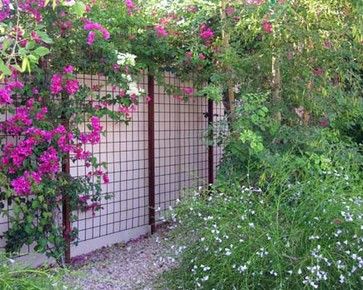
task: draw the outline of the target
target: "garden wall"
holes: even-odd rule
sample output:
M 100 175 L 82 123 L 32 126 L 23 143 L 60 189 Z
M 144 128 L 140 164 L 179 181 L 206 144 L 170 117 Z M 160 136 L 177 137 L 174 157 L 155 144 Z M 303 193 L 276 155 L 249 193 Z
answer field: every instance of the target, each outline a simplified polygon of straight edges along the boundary
M 90 148 L 100 161 L 107 161 L 110 183 L 102 185 L 104 193 L 111 197 L 102 201 L 102 209 L 95 212 L 77 212 L 79 219 L 72 226 L 77 227 L 79 231 L 79 244 L 71 248 L 71 257 L 89 252 L 95 249 L 118 242 L 130 240 L 151 231 L 150 220 L 155 215 L 156 223 L 161 221 L 167 209 L 173 206 L 183 190 L 195 186 L 206 185 L 211 177 L 211 172 L 215 175 L 216 167 L 222 154 L 221 148 L 208 146 L 205 137 L 208 126 L 208 102 L 205 98 L 191 97 L 187 103 L 172 96 L 167 95 L 163 87 L 151 82 L 147 75 L 144 75 L 139 84 L 145 90 L 147 95 L 153 95 L 153 103 L 144 101 L 138 106 L 138 110 L 132 114 L 132 121 L 127 125 L 123 123 L 118 123 L 106 117 L 102 120 L 102 125 L 106 132 L 100 143 Z M 105 85 L 105 78 L 98 76 L 78 75 L 79 82 L 88 86 L 100 88 L 101 94 L 112 93 L 112 88 Z M 209 103 L 209 112 L 216 119 L 223 115 L 223 108 L 221 104 L 213 104 Z M 80 163 L 71 163 L 71 175 L 84 175 L 86 171 L 84 165 Z M 182 83 L 170 74 L 166 74 L 166 82 L 182 88 L 191 85 Z M 8 223 L 4 217 L 0 217 L 0 235 L 7 229 Z M 0 247 L 4 247 L 4 241 L 0 239 Z M 28 253 L 30 249 L 24 248 L 24 253 Z

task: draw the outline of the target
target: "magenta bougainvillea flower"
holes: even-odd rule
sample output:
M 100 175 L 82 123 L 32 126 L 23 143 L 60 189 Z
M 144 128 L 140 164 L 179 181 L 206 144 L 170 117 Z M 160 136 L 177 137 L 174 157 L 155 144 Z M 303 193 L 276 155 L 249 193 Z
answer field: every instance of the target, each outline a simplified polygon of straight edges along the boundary
M 15 147 L 13 149 L 11 153 L 10 154 L 11 160 L 12 158 L 12 163 L 15 168 L 19 168 L 24 165 L 23 164 L 26 158 L 28 158 L 33 152 L 33 148 L 37 143 L 36 139 L 30 138 L 22 141 Z
M 79 82 L 75 79 L 67 79 L 65 85 L 65 89 L 68 94 L 72 95 L 78 92 L 79 88 Z
M 103 39 L 107 40 L 108 39 L 110 38 L 110 34 L 108 30 L 100 24 L 89 20 L 85 20 L 84 26 L 84 30 L 89 31 L 87 38 L 87 43 L 88 45 L 92 45 L 94 42 L 96 35 L 95 31 L 99 31 L 102 35 Z
M 62 93 L 63 89 L 70 95 L 72 95 L 78 92 L 79 88 L 79 82 L 75 79 L 69 79 L 69 78 L 64 80 L 64 76 L 58 73 L 53 75 L 51 79 L 50 90 L 52 94 L 57 94 Z M 74 69 L 74 67 L 70 65 L 67 65 L 63 70 L 64 74 L 69 74 L 73 73 Z
M 18 109 L 17 107 L 15 114 L 7 120 L 1 123 L 0 124 L 0 128 L 3 132 L 12 136 L 14 136 L 18 135 L 29 128 L 32 124 L 33 123 L 30 117 L 29 113 L 29 109 L 28 109 L 24 107 L 19 107 Z
M 124 2 L 129 14 L 130 14 L 137 8 L 133 1 L 131 0 L 124 0 Z
M 11 104 L 12 102 L 11 95 L 11 91 L 7 89 L 3 88 L 1 89 L 0 90 L 0 105 L 2 105 Z
M 168 33 L 165 28 L 161 25 L 156 25 L 154 28 L 154 29 L 156 33 L 157 37 L 161 38 L 169 36 L 168 35 Z
M 58 156 L 57 150 L 53 147 L 51 146 L 44 152 L 42 154 L 39 158 L 39 161 L 38 170 L 40 174 L 49 174 L 58 173 L 60 169 L 59 162 L 60 164 L 60 160 Z
M 39 121 L 44 119 L 46 114 L 48 113 L 48 108 L 46 107 L 42 107 L 40 111 L 36 113 L 35 118 L 38 122 Z
M 86 41 L 88 45 L 93 45 L 94 41 L 95 41 L 96 33 L 92 31 L 91 30 L 88 34 L 87 39 L 87 41 Z
M 59 74 L 54 74 L 51 79 L 50 90 L 52 94 L 59 94 L 62 90 L 62 76 Z
M 66 74 L 72 74 L 74 71 L 74 67 L 72 65 L 68 65 L 64 67 L 63 72 Z
M 262 22 L 262 30 L 263 28 L 264 32 L 269 33 L 269 34 L 273 32 L 273 27 L 271 22 L 265 19 Z
M 100 134 L 102 130 L 102 126 L 100 124 L 100 120 L 98 117 L 94 116 L 92 116 L 90 122 L 91 120 L 91 125 L 92 131 L 89 133 L 82 133 L 80 136 L 80 141 L 85 144 L 87 143 L 94 144 L 99 143 L 100 141 Z
M 32 192 L 31 187 L 33 183 L 37 184 L 41 183 L 42 179 L 40 174 L 36 172 L 33 172 L 25 171 L 25 173 L 21 176 L 12 180 L 11 185 L 18 196 L 28 196 L 32 194 Z
M 198 56 L 200 60 L 205 60 L 206 58 L 206 56 L 202 53 L 200 53 L 199 56 Z
M 1 22 L 8 18 L 10 14 L 10 0 L 2 0 L 2 6 L 0 12 L 0 22 Z
M 17 89 L 21 89 L 24 87 L 23 83 L 17 80 L 11 80 L 11 78 L 5 80 L 5 85 L 4 87 L 0 89 L 0 105 L 5 105 L 10 104 L 13 102 L 11 96 L 12 98 L 13 91 Z
M 194 89 L 191 87 L 185 87 L 184 89 L 183 87 L 183 92 L 188 95 L 192 95 L 194 93 Z
M 110 181 L 109 177 L 107 173 L 106 173 L 102 175 L 103 181 L 105 184 L 109 183 Z
M 209 44 L 214 37 L 214 32 L 211 28 L 206 25 L 208 24 L 202 24 L 200 27 L 200 34 L 199 32 L 200 38 L 206 43 L 204 44 Z
M 11 185 L 17 195 L 22 196 L 26 196 L 31 194 L 31 183 L 26 176 L 21 176 L 11 181 Z

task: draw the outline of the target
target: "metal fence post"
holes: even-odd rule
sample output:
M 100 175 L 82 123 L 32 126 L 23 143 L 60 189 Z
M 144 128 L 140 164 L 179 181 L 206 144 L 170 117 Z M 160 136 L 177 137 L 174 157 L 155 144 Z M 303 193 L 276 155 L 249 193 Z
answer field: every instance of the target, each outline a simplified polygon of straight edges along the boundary
M 71 240 L 71 211 L 70 200 L 69 196 L 67 192 L 62 192 L 62 218 L 63 234 L 64 244 L 64 262 L 66 265 L 71 263 L 71 252 L 70 248 Z M 70 173 L 70 157 L 68 153 L 62 160 L 62 172 L 68 177 Z M 63 112 L 62 117 L 64 126 L 68 132 L 69 126 L 69 122 L 66 118 Z M 63 102 L 68 98 L 63 96 L 62 99 Z
M 149 193 L 148 191 L 149 199 L 149 224 L 151 227 L 151 233 L 155 233 L 155 132 L 154 121 L 155 123 L 154 114 L 154 97 L 155 81 L 154 76 L 148 74 L 148 94 L 149 98 L 148 103 L 148 166 L 149 178 L 148 176 L 149 184 Z
M 208 100 L 208 114 L 209 138 L 211 143 L 209 144 L 208 149 L 208 183 L 209 185 L 213 183 L 214 181 L 214 155 L 213 136 L 213 102 L 212 100 Z
M 70 264 L 71 260 L 71 253 L 70 246 L 71 240 L 70 236 L 71 232 L 71 217 L 70 200 L 68 194 L 63 192 L 62 207 L 62 214 L 63 232 L 63 236 L 65 244 L 64 249 L 64 260 L 65 264 Z M 62 172 L 66 174 L 70 174 L 70 163 L 69 156 L 67 156 L 63 161 L 62 168 Z

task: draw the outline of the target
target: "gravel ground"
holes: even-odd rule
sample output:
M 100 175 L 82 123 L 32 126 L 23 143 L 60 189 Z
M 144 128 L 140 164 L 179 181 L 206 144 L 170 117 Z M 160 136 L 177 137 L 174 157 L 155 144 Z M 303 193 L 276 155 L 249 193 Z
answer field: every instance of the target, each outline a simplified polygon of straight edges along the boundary
M 110 289 L 114 290 L 121 289 L 142 289 L 146 290 L 156 289 L 155 285 L 155 281 L 160 274 L 176 265 L 174 258 L 166 257 L 166 252 L 171 249 L 166 242 L 167 238 L 166 235 L 168 230 L 165 227 L 157 231 L 154 235 L 142 237 L 136 240 L 131 241 L 126 244 L 118 244 L 98 250 L 86 255 L 75 259 L 72 271 L 65 277 L 65 281 L 69 286 L 70 289 L 76 289 L 95 290 L 100 289 L 105 290 Z

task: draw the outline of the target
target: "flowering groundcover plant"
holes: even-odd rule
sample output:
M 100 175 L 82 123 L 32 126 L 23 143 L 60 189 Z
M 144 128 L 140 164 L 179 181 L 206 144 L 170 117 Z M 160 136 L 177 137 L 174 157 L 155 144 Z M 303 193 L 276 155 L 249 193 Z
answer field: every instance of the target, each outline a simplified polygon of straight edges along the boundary
M 173 217 L 177 222 L 173 249 L 184 248 L 183 252 L 179 258 L 180 266 L 165 275 L 168 289 L 360 289 L 363 284 L 363 214 L 361 157 L 357 147 L 334 143 L 324 146 L 323 153 L 311 152 L 300 155 L 291 151 L 272 154 L 265 151 L 258 153 L 259 161 L 249 163 L 252 168 L 258 168 L 253 176 L 247 177 L 240 181 L 233 175 L 226 178 L 223 174 L 210 192 L 201 189 L 186 195 L 173 213 Z M 316 139 L 312 142 L 320 142 Z

